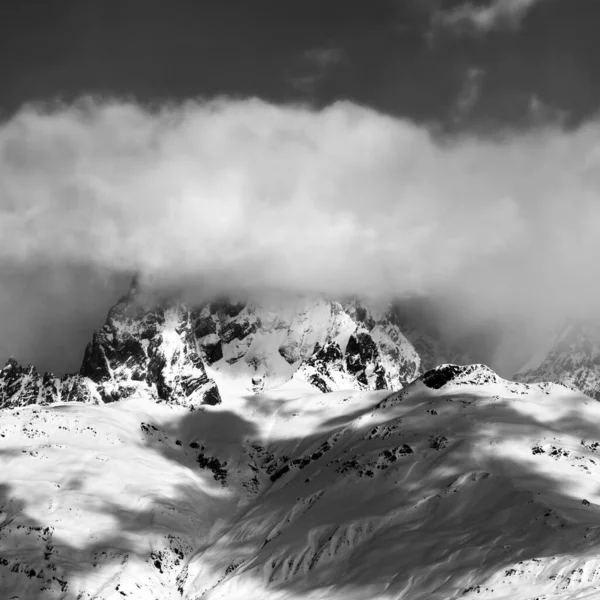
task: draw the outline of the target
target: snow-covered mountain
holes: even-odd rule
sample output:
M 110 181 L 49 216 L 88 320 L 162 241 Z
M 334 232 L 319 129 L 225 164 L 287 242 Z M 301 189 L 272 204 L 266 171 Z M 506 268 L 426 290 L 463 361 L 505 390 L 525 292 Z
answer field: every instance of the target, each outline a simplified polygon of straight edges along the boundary
M 205 362 L 227 378 L 244 380 L 255 389 L 267 389 L 280 384 L 292 377 L 307 382 L 323 392 L 344 389 L 398 389 L 416 377 L 420 372 L 421 363 L 419 354 L 394 322 L 390 306 L 383 310 L 371 308 L 355 300 L 339 302 L 322 297 L 312 298 L 292 298 L 283 303 L 210 303 L 196 312 L 195 330 Z
M 440 342 L 428 333 L 406 326 L 410 339 L 404 335 L 398 310 L 391 304 L 379 308 L 354 299 L 336 301 L 323 297 L 297 297 L 257 302 L 220 301 L 189 307 L 175 299 L 161 300 L 141 289 L 135 278 L 129 292 L 109 312 L 105 323 L 88 345 L 79 373 L 62 377 L 39 373 L 33 366 L 23 367 L 11 359 L 0 373 L 0 408 L 30 404 L 68 401 L 111 402 L 138 393 L 159 401 L 196 406 L 220 402 L 220 388 L 240 387 L 250 394 L 275 387 L 291 379 L 306 382 L 317 391 L 399 389 L 430 367 L 448 360 Z M 467 362 L 466 357 L 455 353 L 452 357 L 458 362 Z
M 266 302 L 211 302 L 191 308 L 174 299 L 158 301 L 134 282 L 130 291 L 109 311 L 105 324 L 87 345 L 80 373 L 58 377 L 9 361 L 0 374 L 0 597 L 14 600 L 221 599 L 233 600 L 372 598 L 413 600 L 463 598 L 564 600 L 596 597 L 600 581 L 598 512 L 600 504 L 600 405 L 576 388 L 596 391 L 594 358 L 599 354 L 589 330 L 570 329 L 520 375 L 532 383 L 506 381 L 484 365 L 439 364 L 446 356 L 467 357 L 428 330 L 414 326 L 393 306 L 379 307 L 353 299 L 297 298 Z M 533 382 L 538 379 L 562 380 L 565 384 Z
M 543 348 L 515 375 L 515 379 L 525 382 L 548 381 L 555 381 L 574 386 L 590 397 L 600 400 L 600 327 L 594 323 L 573 321 L 552 339 L 548 347 Z
M 558 384 L 528 385 L 505 381 L 481 364 L 465 367 L 446 365 L 429 372 L 399 392 L 356 390 L 321 393 L 298 379 L 257 395 L 223 393 L 222 403 L 191 411 L 183 405 L 148 400 L 146 387 L 138 386 L 127 399 L 105 405 L 76 402 L 2 410 L 0 441 L 0 597 L 24 600 L 59 599 L 264 599 L 369 598 L 435 600 L 480 598 L 513 600 L 595 598 L 600 581 L 598 510 L 600 506 L 600 403 Z
M 93 337 L 86 349 L 80 373 L 58 378 L 49 373 L 41 374 L 33 366 L 21 367 L 11 358 L 0 372 L 0 408 L 45 403 L 72 401 L 103 403 L 124 399 L 135 393 L 145 394 L 149 398 L 164 402 L 195 406 L 220 402 L 219 392 L 214 382 L 207 375 L 194 338 L 190 313 L 186 307 L 177 303 L 155 303 L 136 287 L 135 281 L 130 290 L 110 311 L 104 325 Z

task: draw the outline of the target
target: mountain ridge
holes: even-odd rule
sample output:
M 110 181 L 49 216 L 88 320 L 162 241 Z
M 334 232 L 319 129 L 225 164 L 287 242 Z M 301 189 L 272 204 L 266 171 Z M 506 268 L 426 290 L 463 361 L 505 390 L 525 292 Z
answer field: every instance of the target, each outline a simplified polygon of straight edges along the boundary
M 444 600 L 451 598 L 506 600 L 593 598 L 600 583 L 600 534 L 597 526 L 600 432 L 600 404 L 563 386 L 547 387 L 505 381 L 483 365 L 442 365 L 399 390 L 350 390 L 307 394 L 288 383 L 253 395 L 224 393 L 221 403 L 190 411 L 186 405 L 152 402 L 137 395 L 103 405 L 75 403 L 5 409 L 0 447 L 4 482 L 0 487 L 0 590 L 4 596 L 32 600 L 111 600 L 122 599 L 245 600 L 404 598 L 412 600 Z
M 145 291 L 138 278 L 134 278 L 128 292 L 109 310 L 104 325 L 94 333 L 86 348 L 79 373 L 58 377 L 50 373 L 40 373 L 32 366 L 22 367 L 12 358 L 0 372 L 0 408 L 33 403 L 50 403 L 59 401 L 110 402 L 141 394 L 160 402 L 173 402 L 196 407 L 220 402 L 220 391 L 214 379 L 234 381 L 252 393 L 278 386 L 291 379 L 303 382 L 323 393 L 343 389 L 399 389 L 425 371 L 426 366 L 445 359 L 441 343 L 428 334 L 410 329 L 411 340 L 404 335 L 392 305 L 374 307 L 356 299 L 337 301 L 324 297 L 295 297 L 273 302 L 210 301 L 190 308 L 174 295 L 164 299 Z M 451 350 L 446 354 L 463 360 L 467 357 Z

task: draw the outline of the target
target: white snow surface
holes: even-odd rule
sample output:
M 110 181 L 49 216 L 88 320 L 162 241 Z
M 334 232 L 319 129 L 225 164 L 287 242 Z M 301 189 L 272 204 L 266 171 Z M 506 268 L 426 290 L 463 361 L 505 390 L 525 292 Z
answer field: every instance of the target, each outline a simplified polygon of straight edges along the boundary
M 454 599 L 557 600 L 599 598 L 600 575 L 600 404 L 562 385 L 522 385 L 503 380 L 481 365 L 459 369 L 446 383 L 433 390 L 420 379 L 398 392 L 353 390 L 321 394 L 297 378 L 267 392 L 252 394 L 218 380 L 223 404 L 192 410 L 182 405 L 159 404 L 141 394 L 107 405 L 73 403 L 0 410 L 0 598 L 13 600 L 218 599 L 344 599 L 447 600 Z

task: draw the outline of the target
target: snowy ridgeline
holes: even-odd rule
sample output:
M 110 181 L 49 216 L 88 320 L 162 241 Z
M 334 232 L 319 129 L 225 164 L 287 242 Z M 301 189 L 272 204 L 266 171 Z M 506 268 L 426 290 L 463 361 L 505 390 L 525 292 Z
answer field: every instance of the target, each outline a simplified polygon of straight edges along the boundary
M 308 384 L 312 389 L 323 393 L 341 390 L 398 390 L 434 366 L 446 363 L 463 365 L 474 362 L 464 349 L 450 344 L 434 329 L 416 325 L 394 305 L 377 306 L 356 300 L 336 301 L 325 298 L 288 298 L 259 303 L 213 302 L 192 309 L 178 302 L 158 302 L 133 285 L 129 293 L 110 310 L 105 323 L 88 344 L 79 373 L 57 377 L 50 373 L 39 373 L 33 366 L 23 367 L 11 358 L 0 372 L 0 408 L 71 401 L 105 403 L 141 395 L 161 402 L 195 406 L 220 403 L 222 391 L 243 390 L 248 394 L 269 390 L 291 380 Z M 524 366 L 514 378 L 523 382 L 554 381 L 576 387 L 591 397 L 600 399 L 600 332 L 592 328 L 571 326 Z
M 294 298 L 279 303 L 247 304 L 232 302 L 214 302 L 192 309 L 178 302 L 157 302 L 134 287 L 110 310 L 105 324 L 87 346 L 80 373 L 61 377 L 39 373 L 33 366 L 23 367 L 11 359 L 0 373 L 0 408 L 73 401 L 103 403 L 141 395 L 162 402 L 197 406 L 221 402 L 221 386 L 244 389 L 249 394 L 273 388 L 291 379 L 309 384 L 315 391 L 326 392 L 344 389 L 369 390 L 396 390 L 417 377 L 429 362 L 467 362 L 466 358 L 426 333 L 410 331 L 411 342 L 401 331 L 393 306 L 382 308 L 368 307 L 355 300 L 337 302 L 321 297 L 312 299 Z
M 148 599 L 399 598 L 414 600 L 459 598 L 546 599 L 595 598 L 600 584 L 600 404 L 562 385 L 529 385 L 507 382 L 482 365 L 463 367 L 444 365 L 397 392 L 354 390 L 321 393 L 304 380 L 292 379 L 275 389 L 250 395 L 244 390 L 222 392 L 220 404 L 191 407 L 149 399 L 140 393 L 109 405 L 74 402 L 3 409 L 0 424 L 0 597 L 18 599 Z

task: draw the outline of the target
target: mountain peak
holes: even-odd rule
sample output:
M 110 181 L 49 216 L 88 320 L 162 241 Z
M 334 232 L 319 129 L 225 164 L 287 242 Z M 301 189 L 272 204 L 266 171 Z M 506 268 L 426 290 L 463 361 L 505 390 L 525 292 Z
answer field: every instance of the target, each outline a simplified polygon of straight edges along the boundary
M 468 384 L 475 385 L 480 385 L 505 381 L 486 365 L 482 364 L 462 365 L 444 364 L 428 371 L 421 377 L 421 381 L 429 388 L 438 389 L 450 383 L 462 385 Z
M 423 373 L 421 348 L 426 348 L 427 362 L 436 361 L 436 344 L 423 343 L 424 336 L 419 336 L 417 347 L 405 336 L 392 306 L 371 306 L 357 297 L 336 301 L 323 296 L 274 298 L 258 302 L 223 299 L 189 307 L 173 295 L 160 298 L 144 288 L 138 275 L 132 278 L 129 290 L 109 311 L 104 325 L 96 332 L 87 346 L 79 373 L 68 377 L 79 392 L 65 396 L 52 381 L 60 381 L 51 374 L 40 375 L 33 367 L 28 371 L 9 361 L 22 384 L 35 387 L 23 397 L 27 402 L 51 402 L 66 398 L 87 401 L 111 402 L 133 396 L 141 396 L 161 402 L 194 406 L 221 402 L 218 385 L 233 386 L 245 393 L 258 393 L 292 381 L 321 392 L 344 390 L 399 390 Z M 17 385 L 14 381 L 2 389 L 0 405 L 15 404 Z
M 14 356 L 10 356 L 7 360 L 3 369 L 3 370 L 7 370 L 11 369 L 18 368 L 19 364 L 17 360 L 16 360 Z

